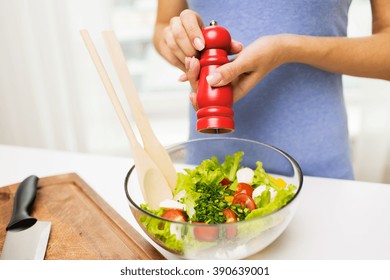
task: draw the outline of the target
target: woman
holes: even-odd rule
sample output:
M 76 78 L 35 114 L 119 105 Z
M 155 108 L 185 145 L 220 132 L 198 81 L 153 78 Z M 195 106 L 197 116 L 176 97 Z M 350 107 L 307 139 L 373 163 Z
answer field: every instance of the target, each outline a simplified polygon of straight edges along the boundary
M 287 152 L 299 162 L 305 175 L 350 179 L 354 178 L 349 145 L 346 110 L 343 97 L 341 74 L 390 80 L 390 0 L 371 0 L 373 20 L 373 35 L 362 38 L 346 38 L 348 11 L 351 0 L 315 1 L 284 1 L 280 0 L 242 1 L 160 0 L 155 28 L 154 43 L 157 50 L 167 61 L 179 68 L 185 73 L 179 79 L 190 82 L 192 89 L 190 96 L 193 105 L 196 109 L 195 95 L 200 68 L 198 59 L 199 53 L 204 47 L 204 39 L 200 29 L 213 19 L 230 31 L 233 40 L 230 53 L 236 55 L 234 60 L 220 67 L 206 78 L 210 86 L 217 87 L 232 83 L 234 96 L 235 132 L 226 136 L 231 136 L 256 140 L 276 146 Z M 191 127 L 190 138 L 209 137 L 195 131 L 196 115 L 191 111 Z

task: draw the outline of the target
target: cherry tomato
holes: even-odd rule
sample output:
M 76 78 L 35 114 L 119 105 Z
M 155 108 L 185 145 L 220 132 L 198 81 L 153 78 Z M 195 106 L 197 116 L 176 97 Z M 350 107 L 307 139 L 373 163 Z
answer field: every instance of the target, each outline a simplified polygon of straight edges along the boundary
M 228 186 L 232 183 L 231 182 L 228 178 L 224 178 L 220 183 L 220 185 L 224 186 Z
M 232 203 L 233 205 L 238 204 L 240 204 L 243 208 L 245 207 L 250 209 L 250 211 L 256 209 L 256 205 L 253 199 L 248 195 L 244 193 L 239 193 L 235 195 L 234 196 Z
M 246 194 L 251 197 L 254 190 L 254 188 L 250 185 L 246 183 L 238 183 L 237 188 L 234 194 L 236 195 L 237 194 L 242 193 Z
M 228 209 L 224 209 L 223 212 L 226 218 L 226 223 L 232 223 L 237 221 L 237 216 L 232 210 Z M 237 229 L 236 225 L 230 225 L 226 226 L 226 238 L 229 239 L 234 238 L 237 234 Z
M 201 241 L 210 242 L 214 241 L 218 238 L 219 234 L 219 230 L 217 225 L 208 225 L 206 226 L 195 226 L 194 229 L 194 235 L 197 240 Z M 193 222 L 193 224 L 204 224 L 206 225 L 206 223 L 198 222 Z
M 226 237 L 227 239 L 231 239 L 235 237 L 236 237 L 237 233 L 237 226 L 234 224 L 230 224 L 232 225 L 226 225 L 225 232 L 226 230 Z
M 226 219 L 226 223 L 230 223 L 238 221 L 237 220 L 237 216 L 235 212 L 234 212 L 230 209 L 225 209 L 224 208 L 223 213 Z
M 174 221 L 181 222 L 186 222 L 187 220 L 185 216 L 184 212 L 178 209 L 167 209 L 162 215 L 163 218 Z

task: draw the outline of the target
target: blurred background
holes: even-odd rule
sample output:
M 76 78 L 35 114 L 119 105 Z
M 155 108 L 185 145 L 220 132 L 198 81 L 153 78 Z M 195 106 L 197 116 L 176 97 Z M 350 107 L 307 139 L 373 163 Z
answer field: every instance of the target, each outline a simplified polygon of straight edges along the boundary
M 88 30 L 99 51 L 116 88 L 121 89 L 107 56 L 101 36 L 101 31 L 111 29 L 116 32 L 128 61 L 129 67 L 137 86 L 142 101 L 153 128 L 163 146 L 186 140 L 188 135 L 188 84 L 177 82 L 180 72 L 164 61 L 155 51 L 151 41 L 157 4 L 156 0 L 14 0 L 10 1 L 0 0 L 0 144 L 119 156 L 131 156 L 127 140 L 79 34 L 80 28 Z M 390 183 L 390 160 L 390 82 L 345 76 L 344 83 L 355 172 L 358 180 Z M 371 35 L 371 13 L 369 0 L 353 0 L 350 10 L 350 20 L 348 31 L 350 37 Z

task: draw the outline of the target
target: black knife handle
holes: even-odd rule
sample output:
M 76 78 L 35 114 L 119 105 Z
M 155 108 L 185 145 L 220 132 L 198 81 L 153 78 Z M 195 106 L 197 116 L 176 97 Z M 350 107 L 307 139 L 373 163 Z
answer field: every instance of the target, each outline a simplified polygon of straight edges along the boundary
M 14 202 L 13 213 L 10 221 L 6 229 L 6 230 L 15 229 L 19 229 L 19 228 L 23 229 L 28 228 L 35 224 L 37 220 L 29 215 L 32 206 L 36 196 L 37 190 L 37 184 L 39 179 L 36 175 L 32 175 L 23 180 L 17 190 L 15 195 Z

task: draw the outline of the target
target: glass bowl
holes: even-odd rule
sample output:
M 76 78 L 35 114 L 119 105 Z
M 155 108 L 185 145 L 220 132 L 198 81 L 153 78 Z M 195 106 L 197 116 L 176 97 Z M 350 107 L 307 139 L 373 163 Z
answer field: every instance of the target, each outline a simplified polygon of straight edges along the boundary
M 225 156 L 242 150 L 244 154 L 241 165 L 256 169 L 255 162 L 261 161 L 266 172 L 276 178 L 281 178 L 288 184 L 296 185 L 295 196 L 284 206 L 267 215 L 247 220 L 229 223 L 213 224 L 178 222 L 166 219 L 144 210 L 141 206 L 144 202 L 138 183 L 138 179 L 135 170 L 136 166 L 132 166 L 125 179 L 125 191 L 130 209 L 136 220 L 142 229 L 157 246 L 183 259 L 242 259 L 261 251 L 281 235 L 288 225 L 296 211 L 299 194 L 302 188 L 303 178 L 301 170 L 298 164 L 291 156 L 279 149 L 269 145 L 255 141 L 235 138 L 217 137 L 192 140 L 167 147 L 168 152 L 178 172 L 182 172 L 184 168 L 198 166 L 203 160 L 216 156 L 220 162 L 224 162 Z

